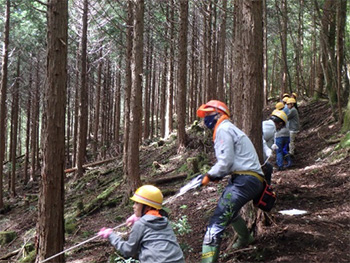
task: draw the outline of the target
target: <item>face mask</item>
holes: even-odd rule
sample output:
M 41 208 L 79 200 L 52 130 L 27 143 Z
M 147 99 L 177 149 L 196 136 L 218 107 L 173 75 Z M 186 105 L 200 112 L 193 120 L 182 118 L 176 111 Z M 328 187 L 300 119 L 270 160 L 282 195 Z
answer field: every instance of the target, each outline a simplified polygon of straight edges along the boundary
M 204 123 L 209 129 L 213 129 L 214 128 L 216 123 L 217 123 L 217 118 L 215 117 L 219 114 L 214 114 L 216 115 L 209 115 L 204 118 Z

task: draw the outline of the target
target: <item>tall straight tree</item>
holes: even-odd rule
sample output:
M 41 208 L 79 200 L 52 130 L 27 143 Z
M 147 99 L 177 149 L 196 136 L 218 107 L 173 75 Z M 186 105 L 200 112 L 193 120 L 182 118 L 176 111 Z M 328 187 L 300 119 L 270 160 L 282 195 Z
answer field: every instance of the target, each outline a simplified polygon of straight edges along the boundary
M 143 42 L 144 20 L 144 0 L 133 0 L 133 12 L 134 16 L 133 23 L 133 44 L 131 62 L 131 86 L 130 109 L 130 130 L 128 148 L 128 176 L 126 180 L 128 187 L 129 194 L 142 184 L 141 183 L 139 169 L 139 144 L 141 136 L 142 99 L 142 84 L 143 62 Z
M 124 104 L 124 133 L 123 138 L 124 142 L 123 149 L 123 165 L 124 179 L 127 180 L 128 174 L 128 162 L 129 160 L 128 155 L 129 141 L 130 119 L 130 104 L 131 82 L 131 60 L 133 44 L 133 8 L 132 1 L 128 1 L 128 8 L 127 15 L 128 13 L 127 21 L 127 25 L 128 25 L 126 33 L 126 48 L 125 65 L 126 63 L 125 69 Z
M 261 161 L 262 161 L 262 128 L 261 123 L 263 118 L 262 114 L 263 108 L 263 32 L 262 23 L 263 19 L 262 12 L 262 1 L 245 0 L 243 4 L 242 15 L 243 20 L 242 25 L 241 37 L 238 37 L 237 41 L 242 41 L 242 51 L 243 63 L 241 69 L 244 82 L 243 88 L 244 96 L 244 109 L 243 128 L 253 143 Z
M 10 21 L 10 0 L 7 0 L 6 3 L 5 26 L 4 27 L 4 39 L 2 59 L 1 79 L 0 100 L 0 165 L 0 212 L 4 208 L 3 195 L 3 165 L 5 153 L 5 143 L 6 135 L 5 137 L 6 127 L 6 115 L 7 109 L 6 105 L 7 91 L 8 59 L 9 54 L 8 49 L 9 43 Z
M 12 111 L 11 116 L 11 148 L 10 146 L 11 152 L 10 151 L 11 160 L 11 188 L 12 196 L 16 196 L 16 157 L 18 136 L 18 132 L 19 110 L 19 95 L 20 73 L 20 54 L 18 55 L 17 68 L 17 73 L 16 80 L 15 84 L 13 88 Z
M 188 22 L 188 0 L 179 0 L 180 8 L 179 19 L 180 21 L 179 38 L 178 48 L 179 46 L 178 71 L 178 85 L 177 102 L 178 124 L 178 128 L 177 132 L 178 138 L 178 150 L 181 151 L 185 147 L 186 141 L 186 133 L 185 129 L 186 121 L 186 103 L 187 81 L 187 44 Z
M 234 116 L 239 112 L 242 116 L 241 121 L 243 130 L 251 140 L 259 156 L 260 162 L 262 161 L 262 125 L 263 93 L 263 52 L 262 1 L 248 0 L 237 0 L 235 7 L 237 7 L 236 13 L 237 17 L 235 27 L 234 52 L 241 52 L 240 58 L 242 63 L 240 67 L 235 66 L 235 80 L 241 82 L 240 88 L 243 89 L 239 92 L 242 102 L 240 110 L 235 107 Z M 262 213 L 256 215 L 256 211 L 251 203 L 243 207 L 241 213 L 246 219 L 249 226 L 254 224 L 260 227 L 260 221 L 258 221 L 258 216 L 262 216 Z
M 65 154 L 65 113 L 67 81 L 67 51 L 68 29 L 68 0 L 49 0 L 47 6 L 47 68 L 47 79 L 45 87 L 44 96 L 43 134 L 42 139 L 43 154 L 42 183 L 39 200 L 38 233 L 37 263 L 50 256 L 63 250 L 64 240 L 64 176 Z M 47 262 L 64 262 L 64 256 L 61 255 Z
M 237 1 L 237 17 L 240 17 L 236 24 L 234 47 L 235 51 L 241 53 L 240 57 L 242 63 L 240 67 L 236 66 L 235 69 L 236 81 L 239 81 L 241 91 L 238 93 L 241 94 L 242 106 L 238 110 L 236 106 L 234 115 L 242 114 L 245 117 L 241 119 L 242 127 L 241 127 L 252 141 L 257 151 L 260 158 L 262 154 L 261 127 L 263 103 L 263 40 L 262 17 L 262 1 L 245 0 L 243 1 Z
M 225 62 L 226 32 L 226 17 L 227 1 L 222 1 L 221 19 L 221 23 L 219 31 L 219 40 L 217 44 L 218 46 L 218 59 L 217 80 L 217 98 L 222 101 L 225 101 L 225 97 L 224 78 Z
M 88 113 L 88 100 L 87 77 L 87 38 L 88 16 L 88 0 L 84 0 L 83 15 L 83 25 L 81 39 L 81 84 L 79 92 L 79 100 L 78 133 L 77 156 L 77 177 L 83 176 L 83 165 L 85 161 L 86 154 L 87 140 L 87 135 Z

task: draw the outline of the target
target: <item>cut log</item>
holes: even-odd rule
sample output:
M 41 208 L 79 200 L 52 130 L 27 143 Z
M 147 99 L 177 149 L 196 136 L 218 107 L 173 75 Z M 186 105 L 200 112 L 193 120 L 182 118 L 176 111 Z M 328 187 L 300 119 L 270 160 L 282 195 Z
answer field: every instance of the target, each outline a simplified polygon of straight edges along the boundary
M 121 181 L 118 181 L 109 187 L 104 191 L 100 194 L 94 199 L 85 207 L 80 211 L 77 211 L 77 216 L 80 217 L 84 215 L 87 215 L 97 211 L 97 210 L 101 208 L 106 204 L 109 202 L 105 203 L 114 191 L 121 183 Z M 116 197 L 121 199 L 122 197 L 121 195 L 120 197 Z
M 1 257 L 0 260 L 5 260 L 10 258 L 16 255 L 20 252 L 22 248 L 20 248 L 15 250 L 11 252 L 10 252 L 7 254 Z M 6 262 L 8 262 L 7 260 Z
M 160 178 L 158 179 L 152 180 L 147 183 L 152 184 L 153 184 L 157 185 L 166 183 L 171 182 L 178 180 L 182 180 L 187 178 L 187 174 L 184 173 L 179 175 L 173 176 Z
M 109 162 L 116 160 L 118 158 L 114 157 L 116 158 L 112 158 L 108 159 L 95 162 L 83 165 L 83 168 L 91 167 L 96 166 Z M 65 173 L 69 173 L 73 172 L 77 170 L 77 167 L 74 167 L 70 168 L 64 170 Z

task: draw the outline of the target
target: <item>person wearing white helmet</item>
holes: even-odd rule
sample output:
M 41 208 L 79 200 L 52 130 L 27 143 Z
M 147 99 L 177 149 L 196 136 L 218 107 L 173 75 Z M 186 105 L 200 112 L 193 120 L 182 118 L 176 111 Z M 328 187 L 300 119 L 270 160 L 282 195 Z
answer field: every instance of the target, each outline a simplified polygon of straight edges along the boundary
M 99 231 L 98 235 L 109 240 L 112 245 L 125 257 L 137 257 L 141 263 L 167 263 L 171 262 L 176 263 L 185 263 L 183 253 L 176 239 L 176 237 L 167 218 L 167 217 L 161 215 L 159 211 L 162 208 L 163 196 L 161 192 L 157 187 L 150 185 L 144 185 L 137 189 L 135 193 L 130 199 L 134 201 L 133 209 L 135 217 L 140 218 L 134 222 L 128 241 L 123 240 L 121 236 L 115 234 L 111 228 L 103 228 Z
M 246 134 L 235 126 L 229 119 L 230 113 L 226 104 L 217 100 L 211 100 L 205 104 L 201 105 L 197 111 L 197 116 L 204 119 L 204 123 L 209 129 L 213 130 L 213 137 L 215 153 L 217 161 L 206 174 L 201 185 L 205 185 L 210 181 L 218 181 L 226 176 L 230 176 L 229 182 L 221 196 L 213 215 L 210 219 L 203 242 L 202 251 L 202 263 L 217 262 L 222 236 L 227 226 L 232 223 L 234 229 L 238 235 L 238 239 L 233 246 L 234 250 L 248 245 L 254 242 L 254 238 L 250 233 L 245 222 L 239 213 L 240 209 L 249 201 L 258 199 L 262 192 L 263 188 L 264 175 L 260 165 L 259 159 L 255 149 L 251 141 Z

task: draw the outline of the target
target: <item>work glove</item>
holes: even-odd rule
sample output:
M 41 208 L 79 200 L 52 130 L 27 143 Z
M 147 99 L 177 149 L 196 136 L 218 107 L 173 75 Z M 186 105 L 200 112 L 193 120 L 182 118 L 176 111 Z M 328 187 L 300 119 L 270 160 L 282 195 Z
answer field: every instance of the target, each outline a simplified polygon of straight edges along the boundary
M 272 150 L 276 150 L 280 148 L 275 144 L 274 143 L 271 147 Z
M 133 215 L 128 218 L 127 218 L 126 222 L 127 226 L 131 226 L 137 221 L 141 218 L 139 217 L 137 217 L 134 213 Z
M 269 149 L 266 149 L 265 153 L 267 158 L 269 158 L 272 154 L 272 150 L 268 148 Z
M 106 239 L 110 236 L 109 235 L 113 232 L 113 229 L 109 228 L 107 228 L 103 227 L 103 229 L 102 227 L 98 233 L 98 236 L 100 236 Z
M 212 175 L 207 174 L 206 173 L 204 177 L 203 177 L 201 185 L 204 186 L 205 186 L 211 181 L 217 183 L 218 183 L 221 178 L 210 176 Z

